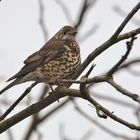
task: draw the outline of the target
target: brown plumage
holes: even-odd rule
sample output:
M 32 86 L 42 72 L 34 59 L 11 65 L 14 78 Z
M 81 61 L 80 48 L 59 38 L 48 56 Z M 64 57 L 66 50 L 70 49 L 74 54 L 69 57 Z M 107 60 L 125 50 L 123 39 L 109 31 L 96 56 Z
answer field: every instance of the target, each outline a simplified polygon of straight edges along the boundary
M 75 39 L 76 30 L 73 27 L 69 26 L 65 26 L 52 37 L 40 50 L 36 52 L 31 55 L 24 61 L 24 65 L 20 71 L 16 74 L 7 80 L 7 81 L 14 80 L 14 81 L 10 83 L 10 84 L 0 91 L 0 95 L 1 94 L 8 89 L 15 85 L 29 81 L 32 81 L 43 82 L 47 83 L 48 80 L 57 79 L 70 79 L 72 74 L 74 74 L 76 70 L 77 70 L 81 63 L 80 56 L 80 52 L 79 47 Z

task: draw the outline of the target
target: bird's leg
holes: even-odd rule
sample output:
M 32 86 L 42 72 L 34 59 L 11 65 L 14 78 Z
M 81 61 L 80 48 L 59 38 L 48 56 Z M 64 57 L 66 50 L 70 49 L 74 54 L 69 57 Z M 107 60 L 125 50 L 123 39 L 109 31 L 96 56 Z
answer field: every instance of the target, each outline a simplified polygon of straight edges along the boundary
M 51 84 L 49 84 L 50 88 L 52 91 L 53 93 L 54 90 Z

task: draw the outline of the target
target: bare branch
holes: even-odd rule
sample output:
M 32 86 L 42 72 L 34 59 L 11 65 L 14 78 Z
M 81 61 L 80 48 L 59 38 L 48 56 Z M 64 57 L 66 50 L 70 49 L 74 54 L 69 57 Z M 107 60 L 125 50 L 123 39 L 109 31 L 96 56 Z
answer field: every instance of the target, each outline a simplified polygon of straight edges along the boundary
M 36 140 L 42 140 L 43 134 L 41 132 L 40 133 L 38 129 L 36 129 L 36 132 L 38 136 L 38 139 Z
M 140 125 L 140 107 L 138 107 L 135 112 L 136 117 L 139 125 Z M 136 140 L 139 140 L 140 138 L 140 132 L 139 131 L 135 132 L 137 133 L 137 137 Z
M 95 5 L 96 0 L 84 0 L 82 7 L 79 9 L 81 10 L 79 15 L 78 18 L 77 22 L 76 22 L 74 26 L 77 30 L 79 28 L 81 24 L 84 19 L 84 17 L 86 13 L 89 9 L 89 7 L 91 7 L 94 3 Z
M 113 114 L 113 112 L 111 112 L 107 109 L 101 105 L 96 101 L 92 98 L 88 98 L 87 100 L 95 106 L 97 106 L 99 110 L 100 110 L 105 114 L 114 120 L 132 129 L 135 129 L 140 131 L 140 126 L 135 126 L 137 125 L 128 122 L 124 120 Z
M 116 6 L 113 7 L 114 11 L 115 11 L 120 15 L 123 17 L 125 17 L 127 14 L 127 12 L 123 10 L 123 9 L 116 5 Z M 136 19 L 138 18 L 132 17 L 134 18 L 130 21 L 137 26 L 140 26 L 140 20 Z
M 8 131 L 7 129 L 7 135 L 8 133 L 9 140 L 14 140 L 13 134 L 10 128 Z
M 66 106 L 69 100 L 69 98 L 66 99 L 66 100 L 61 103 L 57 104 L 59 105 L 57 106 L 51 110 L 43 116 L 41 117 L 36 118 L 38 119 L 33 119 L 31 124 L 28 130 L 26 135 L 25 136 L 24 140 L 28 140 L 30 137 L 32 133 L 35 129 L 35 128 L 41 124 L 45 121 L 47 121 L 47 119 L 48 119 L 53 115 L 55 114 L 53 113 L 58 113 L 56 112 Z
M 83 85 L 92 83 L 105 82 L 109 83 L 110 84 L 116 89 L 123 94 L 129 97 L 135 101 L 139 103 L 140 103 L 140 97 L 138 95 L 131 92 L 123 88 L 119 85 L 116 83 L 115 82 L 113 79 L 107 76 L 95 76 L 97 77 L 83 79 L 81 80 L 70 80 L 72 79 L 68 80 L 63 79 L 55 80 L 50 80 L 49 84 L 50 82 L 52 84 L 61 83 L 69 83 L 73 84 L 71 83 L 79 84 L 83 84 Z
M 7 109 L 9 110 L 6 110 L 4 114 L 1 115 L 3 116 L 0 116 L 0 121 L 1 121 L 10 113 L 21 100 L 29 93 L 30 93 L 31 89 L 36 85 L 37 85 L 38 82 L 34 82 L 30 87 L 28 87 L 22 95 Z
M 75 108 L 78 112 L 79 113 L 91 122 L 105 132 L 112 135 L 112 136 L 123 139 L 128 140 L 135 140 L 135 138 L 132 138 L 127 136 L 123 134 L 119 134 L 110 129 L 105 126 L 104 126 L 93 118 L 94 117 L 91 117 L 88 115 L 83 111 L 82 112 L 82 108 L 81 110 L 80 108 L 75 102 L 74 105 L 75 103 Z
M 140 63 L 140 58 L 134 58 L 126 62 L 121 66 L 118 68 L 117 72 L 121 72 L 119 71 L 124 69 L 127 70 L 127 71 L 135 76 L 140 76 L 140 72 L 132 69 L 131 68 L 132 65 Z
M 80 139 L 81 140 L 87 140 L 93 135 L 93 131 L 92 130 L 88 130 Z
M 140 63 L 140 58 L 135 58 L 133 59 L 132 59 L 126 62 L 121 66 L 120 65 L 119 70 L 123 68 L 126 68 L 134 64 Z
M 84 61 L 79 69 L 75 74 L 73 77 L 76 78 L 79 76 L 90 63 L 103 52 L 107 49 L 109 48 L 114 44 L 122 40 L 127 39 L 131 37 L 135 34 L 136 35 L 140 33 L 140 28 L 138 28 L 136 29 L 131 31 L 127 33 L 125 33 L 121 35 L 120 35 L 115 39 L 117 40 L 112 40 L 110 39 L 105 42 L 94 50 L 94 51 L 90 53 L 86 59 Z
M 44 41 L 45 43 L 48 37 L 47 28 L 46 30 L 45 21 L 45 8 L 43 2 L 43 0 L 38 0 L 39 12 L 39 20 L 40 26 L 44 37 Z M 42 135 L 39 131 L 37 127 L 37 123 L 39 119 L 39 113 L 37 113 L 33 115 L 32 121 L 29 127 L 29 129 L 27 133 L 26 135 L 25 133 L 25 139 L 29 139 L 29 138 L 31 135 L 33 131 L 37 131 L 36 132 L 38 135 L 38 140 L 40 140 L 42 137 Z M 40 94 L 40 97 L 37 99 L 39 100 L 44 98 L 49 91 L 49 89 L 50 89 L 48 85 L 44 84 L 44 85 Z
M 22 111 L 21 111 L 8 119 L 0 123 L 0 133 L 4 132 L 6 130 L 12 126 L 13 126 L 22 120 L 23 120 L 28 117 L 34 114 L 35 113 L 39 112 L 39 111 L 53 103 L 59 99 L 64 97 L 67 96 L 80 97 L 84 98 L 83 97 L 78 90 L 72 89 L 62 88 L 56 91 L 55 91 L 47 97 L 36 103 L 28 107 Z M 115 115 L 107 109 L 101 105 L 95 100 L 89 96 L 85 98 L 84 99 L 89 101 L 91 104 L 95 106 L 105 114 L 114 120 L 120 123 L 129 128 L 140 131 L 140 126 L 135 126 L 137 125 L 128 122 L 122 119 Z
M 69 21 L 71 25 L 73 22 L 71 15 L 68 9 L 64 3 L 60 0 L 54 0 L 56 3 L 57 4 L 61 7 L 59 8 L 62 8 L 64 14 L 68 21 L 68 23 Z
M 126 42 L 127 48 L 127 50 L 124 56 L 123 55 L 119 62 L 110 69 L 107 73 L 108 76 L 112 76 L 118 69 L 121 64 L 126 60 L 132 48 L 133 44 L 133 43 L 136 38 L 135 36 L 132 36 L 131 40 L 128 42 Z
M 44 9 L 43 0 L 38 0 L 39 7 L 40 13 L 39 20 L 40 26 L 44 35 L 44 39 L 46 42 L 47 37 L 48 39 L 48 34 L 46 28 L 44 18 L 45 20 L 44 15 Z
M 87 99 L 90 98 L 90 95 L 86 87 L 86 83 L 81 83 L 80 86 L 80 91 L 84 99 L 85 98 Z M 107 117 L 104 113 L 100 112 L 99 108 L 98 110 L 98 105 L 97 107 L 95 103 L 94 105 L 96 108 L 96 112 L 99 117 L 106 119 Z M 86 75 L 81 78 L 81 80 L 86 80 L 95 66 L 96 65 L 92 65 L 91 67 L 86 74 Z
M 113 39 L 117 38 L 117 37 L 123 29 L 125 26 L 134 15 L 140 8 L 140 2 L 137 3 L 137 4 L 127 16 L 122 23 L 115 32 L 112 36 L 111 39 Z
M 63 140 L 73 140 L 69 138 L 65 135 L 64 129 L 65 130 L 64 124 L 61 123 L 60 126 L 60 130 L 59 128 L 60 132 L 60 139 Z M 81 138 L 78 140 L 88 140 L 92 135 L 93 134 L 91 130 L 87 131 L 84 135 L 82 134 Z
M 121 93 L 129 97 L 135 101 L 139 103 L 140 103 L 140 97 L 136 94 L 132 93 L 126 89 L 125 89 L 116 83 L 114 80 L 110 79 L 109 80 L 105 80 L 110 84 L 117 90 Z
M 140 76 L 140 72 L 132 69 L 131 68 L 127 68 L 127 69 L 129 72 L 130 73 L 136 76 Z
M 96 24 L 94 26 L 90 28 L 86 33 L 85 31 L 85 34 L 79 38 L 78 39 L 79 42 L 81 43 L 87 39 L 94 34 L 95 34 L 99 27 L 99 26 L 100 25 Z
M 122 40 L 127 39 L 128 39 L 134 35 L 140 34 L 140 28 L 137 28 L 129 32 L 122 34 L 118 36 L 115 43 L 116 43 Z
M 129 102 L 122 100 L 111 97 L 105 96 L 103 96 L 108 94 L 104 93 L 102 94 L 104 95 L 100 95 L 100 93 L 98 93 L 94 91 L 94 92 L 93 96 L 97 98 L 98 99 L 105 100 L 105 101 L 114 103 L 120 105 L 124 107 L 128 107 L 133 109 L 137 108 L 135 107 L 137 106 Z

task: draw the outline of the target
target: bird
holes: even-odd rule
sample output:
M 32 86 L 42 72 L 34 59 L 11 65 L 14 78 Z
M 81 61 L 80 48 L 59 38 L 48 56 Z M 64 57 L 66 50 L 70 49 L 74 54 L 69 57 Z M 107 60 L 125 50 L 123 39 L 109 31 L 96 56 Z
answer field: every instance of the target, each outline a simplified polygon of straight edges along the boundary
M 24 62 L 24 66 L 21 68 L 19 72 L 18 72 L 7 80 L 7 82 L 11 81 L 13 81 L 0 91 L 0 95 L 7 90 L 12 87 L 16 85 L 30 81 L 34 81 L 40 83 L 42 82 L 47 84 L 49 80 L 64 79 L 70 79 L 73 74 L 77 71 L 81 64 L 80 49 L 78 44 L 76 41 L 75 37 L 77 33 L 77 30 L 73 27 L 68 25 L 63 27 L 40 49 L 28 57 L 27 58 Z

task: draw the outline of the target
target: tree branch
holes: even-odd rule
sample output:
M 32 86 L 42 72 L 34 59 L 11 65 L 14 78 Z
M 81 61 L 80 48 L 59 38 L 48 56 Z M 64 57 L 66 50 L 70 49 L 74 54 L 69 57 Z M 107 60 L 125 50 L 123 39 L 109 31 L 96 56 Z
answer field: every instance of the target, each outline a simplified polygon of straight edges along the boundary
M 71 25 L 73 22 L 72 18 L 68 9 L 64 3 L 60 0 L 54 0 L 56 3 L 57 4 L 61 7 L 59 8 L 62 8 L 64 14 L 68 21 L 68 23 L 69 21 Z
M 118 91 L 123 94 L 129 97 L 135 101 L 139 103 L 140 103 L 140 97 L 136 94 L 131 92 L 126 89 L 125 89 L 116 83 L 114 80 L 110 79 L 105 81 L 107 82 L 111 85 Z
M 21 100 L 29 93 L 30 93 L 30 92 L 35 85 L 37 85 L 38 82 L 34 82 L 31 86 L 27 88 L 23 94 L 11 105 L 5 112 L 4 115 L 3 113 L 1 117 L 0 115 L 0 121 L 1 121 L 10 113 Z
M 116 38 L 116 42 L 114 43 L 116 43 L 122 40 L 127 39 L 128 39 L 134 35 L 140 34 L 140 28 L 137 28 L 131 31 L 120 35 Z
M 125 17 L 127 14 L 128 13 L 121 8 L 119 7 L 121 6 L 117 6 L 117 5 L 113 7 L 114 11 L 116 12 L 123 17 Z M 134 25 L 139 26 L 140 26 L 140 20 L 136 19 L 138 18 L 133 17 L 132 21 L 131 21 Z
M 89 7 L 93 5 L 94 3 L 95 5 L 96 0 L 84 0 L 82 7 L 79 9 L 81 10 L 79 15 L 78 18 L 77 22 L 76 22 L 74 26 L 77 30 L 79 28 L 83 20 L 86 13 L 89 9 Z
M 94 117 L 91 117 L 88 115 L 83 111 L 81 110 L 83 109 L 79 109 L 81 108 L 77 106 L 79 105 L 75 104 L 75 108 L 78 112 L 79 113 L 88 120 L 95 125 L 105 132 L 109 134 L 110 134 L 115 137 L 120 138 L 127 140 L 135 140 L 135 138 L 131 138 L 123 134 L 119 134 L 104 126 L 93 118 Z
M 79 80 L 70 80 L 72 79 L 68 80 L 63 79 L 55 80 L 50 80 L 49 84 L 50 82 L 51 84 L 64 83 L 68 83 L 73 84 L 71 83 L 80 84 L 85 84 L 83 85 L 93 83 L 106 82 L 113 86 L 113 87 L 123 94 L 129 97 L 135 101 L 139 103 L 140 103 L 140 99 L 139 95 L 138 95 L 127 90 L 123 88 L 119 85 L 111 78 L 105 75 L 106 76 L 96 76 L 92 78 L 88 78 Z
M 59 99 L 65 97 L 65 96 L 82 97 L 83 99 L 83 97 L 78 90 L 72 89 L 62 88 L 56 91 L 55 91 L 49 95 L 49 96 L 34 104 L 33 104 L 22 111 L 18 113 L 6 120 L 0 123 L 0 133 L 4 132 L 4 131 L 13 126 L 22 120 L 23 120 L 28 117 L 48 106 L 53 103 Z M 88 98 L 85 98 L 84 99 L 89 101 L 92 105 L 97 106 L 98 106 L 98 109 L 102 111 L 105 114 L 114 120 L 132 129 L 134 129 L 140 131 L 140 126 L 135 126 L 137 125 L 128 122 L 122 119 L 115 115 L 107 109 L 101 105 L 95 100 L 89 96 Z
M 122 40 L 127 39 L 131 37 L 135 34 L 136 35 L 140 33 L 140 28 L 138 28 L 129 32 L 118 36 L 117 34 L 120 32 L 120 28 L 122 30 L 125 26 L 128 21 L 128 19 L 130 20 L 129 18 L 136 13 L 136 10 L 132 10 L 124 20 L 117 30 L 115 32 L 113 38 L 112 37 L 105 42 L 94 50 L 94 51 L 90 53 L 86 59 L 84 61 L 79 69 L 73 77 L 76 78 L 80 75 L 89 64 L 99 55 L 114 44 Z M 136 9 L 138 10 L 140 7 L 140 2 L 132 9 Z M 116 39 L 115 37 L 116 35 Z
M 137 3 L 137 4 L 131 11 L 127 16 L 122 23 L 115 32 L 112 36 L 111 39 L 113 39 L 117 38 L 117 37 L 123 29 L 125 26 L 133 16 L 140 8 L 140 2 Z
M 40 13 L 39 20 L 40 26 L 43 32 L 45 42 L 48 37 L 48 35 L 45 25 L 45 23 L 44 18 L 45 20 L 44 15 L 44 9 L 43 0 L 38 0 L 39 7 Z
M 121 64 L 126 60 L 132 48 L 134 40 L 136 39 L 135 35 L 133 36 L 132 36 L 131 40 L 128 42 L 126 42 L 127 48 L 127 50 L 124 56 L 123 55 L 119 62 L 115 65 L 108 71 L 106 75 L 110 76 L 109 77 L 113 75 L 118 69 Z
M 59 105 L 57 106 L 48 112 L 43 116 L 41 117 L 36 118 L 38 119 L 33 119 L 31 124 L 28 130 L 27 129 L 27 134 L 25 136 L 24 140 L 29 140 L 30 137 L 33 131 L 35 130 L 36 126 L 38 126 L 44 122 L 46 120 L 53 115 L 55 114 L 53 113 L 57 113 L 56 112 L 64 107 L 66 107 L 64 106 L 68 104 L 66 103 L 70 100 L 69 99 L 68 97 L 66 100 L 61 103 L 57 104 Z

